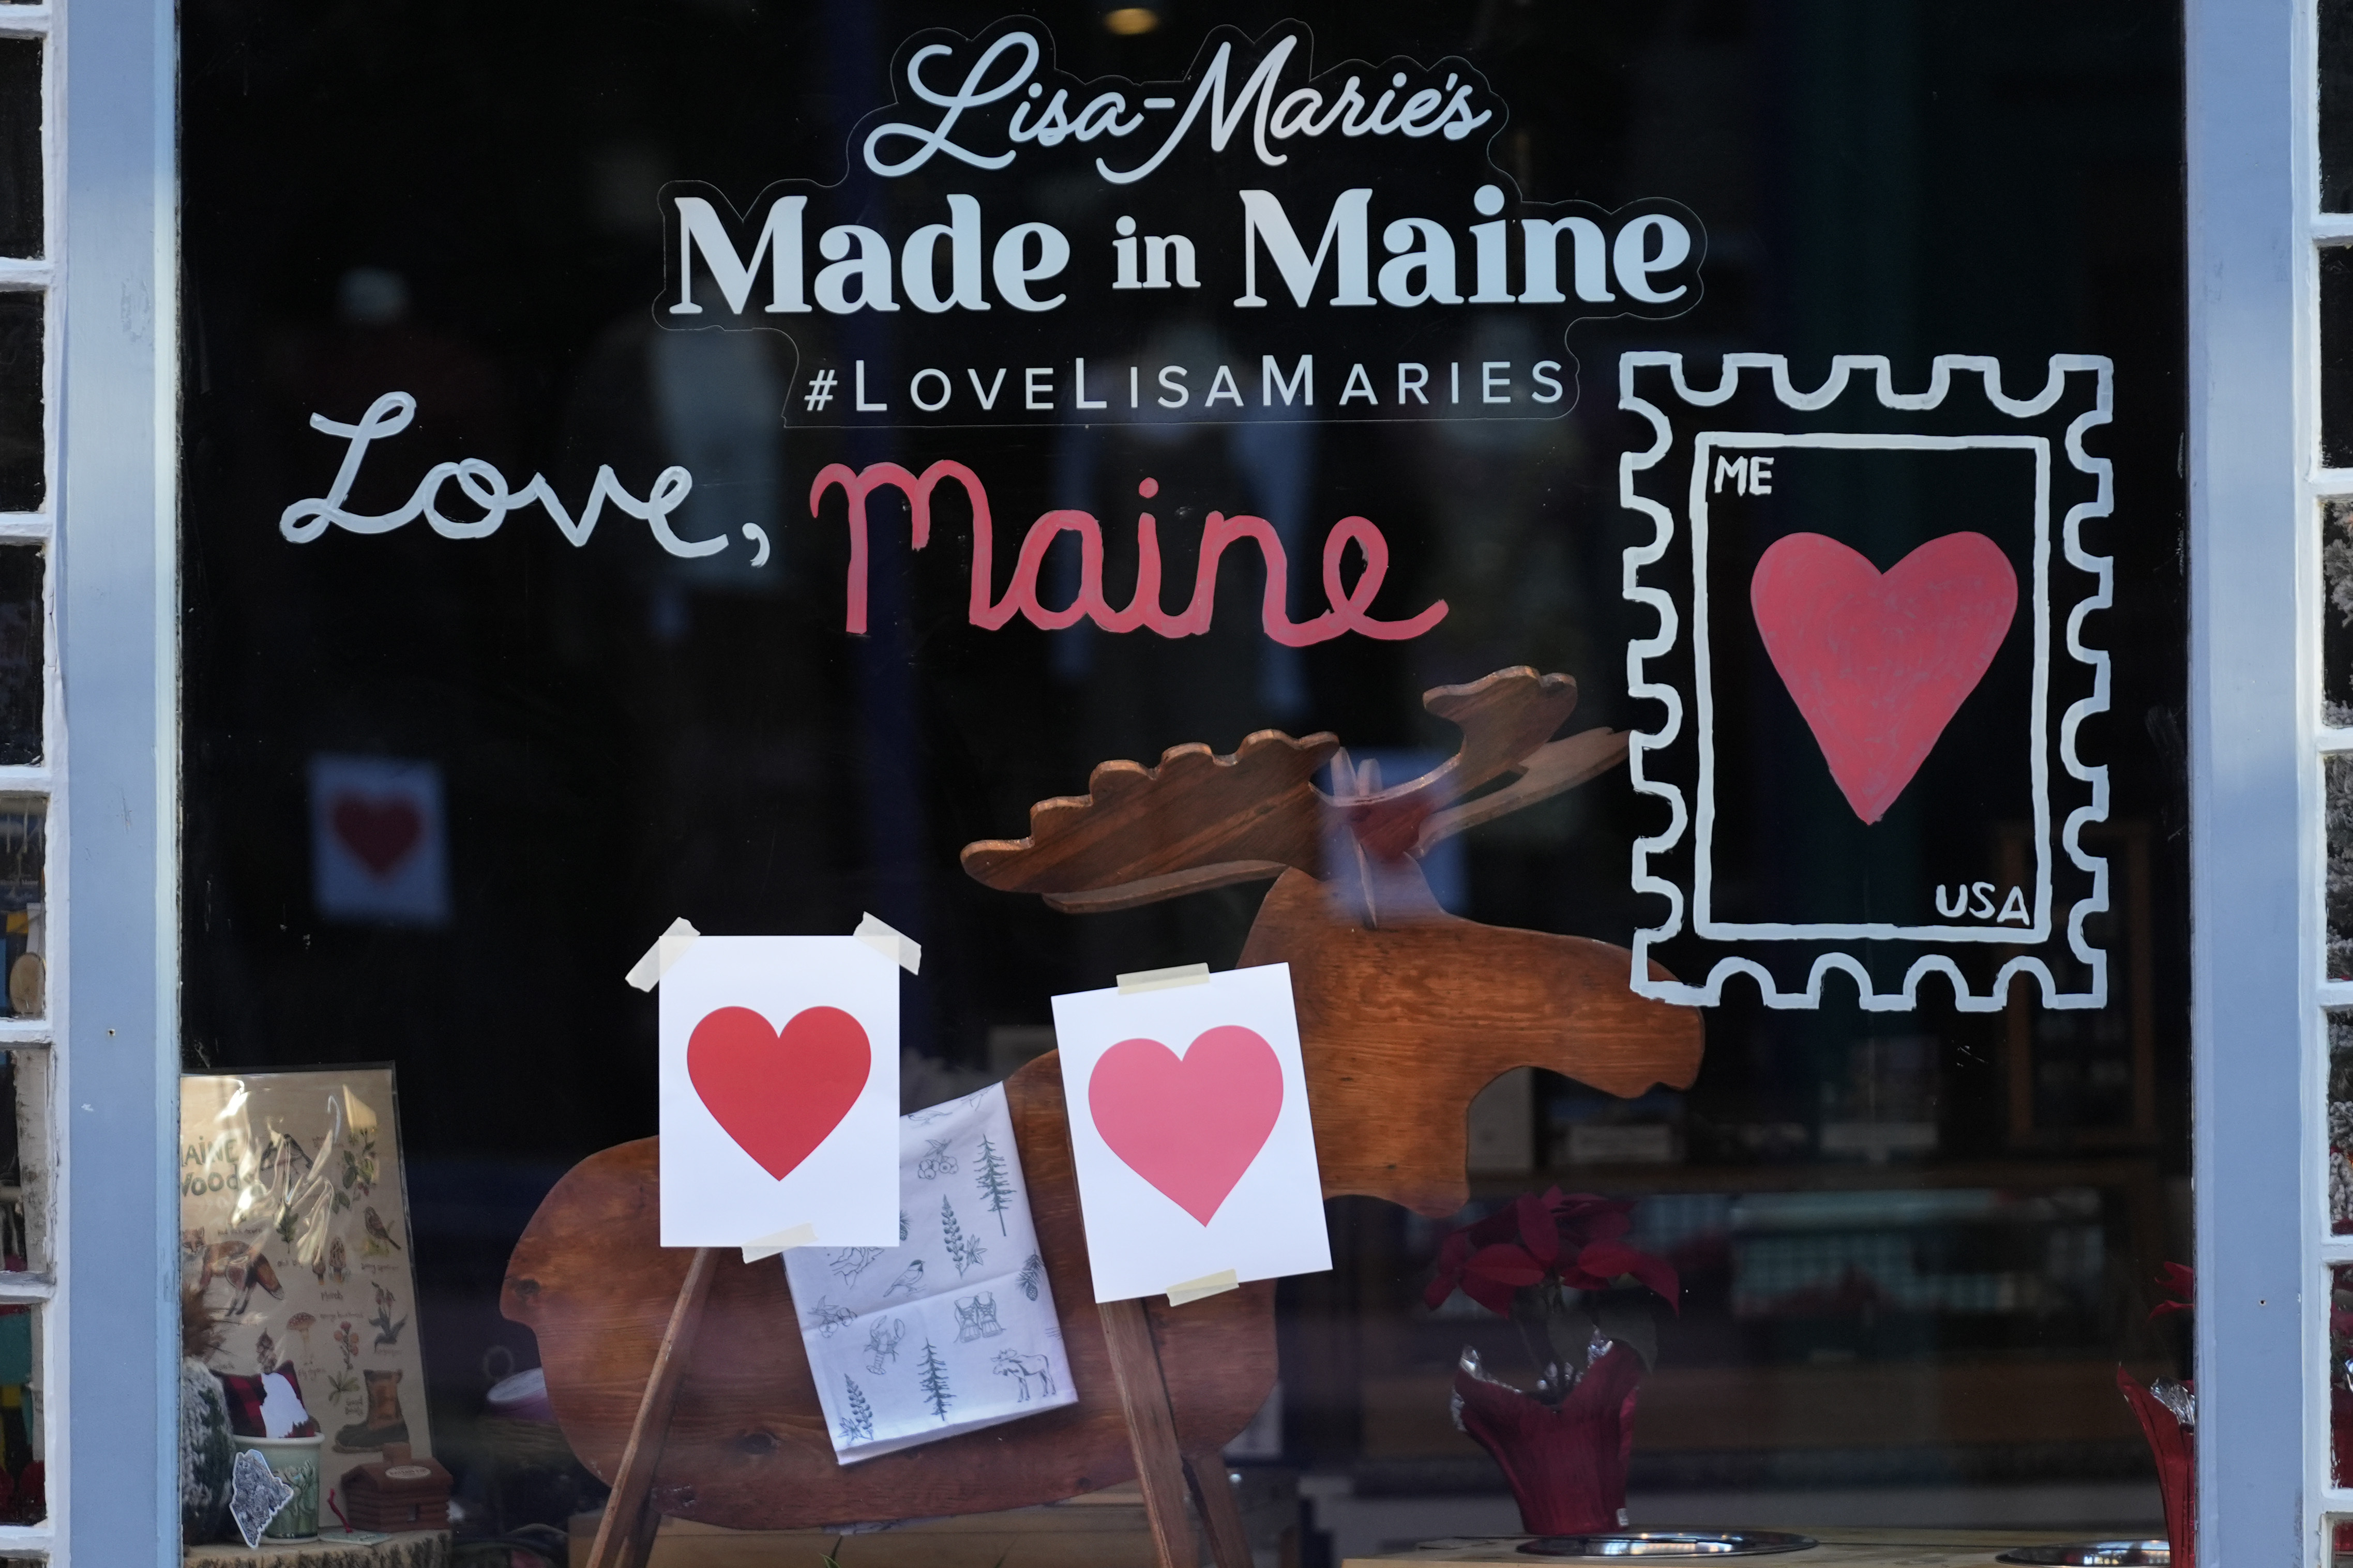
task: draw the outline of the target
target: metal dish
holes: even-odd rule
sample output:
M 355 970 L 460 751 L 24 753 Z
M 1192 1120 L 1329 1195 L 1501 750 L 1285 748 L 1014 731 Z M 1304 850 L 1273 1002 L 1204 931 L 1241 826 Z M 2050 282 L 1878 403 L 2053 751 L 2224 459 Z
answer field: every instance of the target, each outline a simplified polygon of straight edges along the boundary
M 2038 1568 L 2169 1568 L 2171 1560 L 2169 1542 L 2164 1539 L 2097 1541 L 2023 1547 L 2002 1552 L 1995 1561 L 2006 1563 L 2034 1565 Z
M 1517 1550 L 1524 1554 L 1544 1557 L 1579 1558 L 1609 1558 L 1629 1557 L 1681 1559 L 1746 1556 L 1808 1550 L 1820 1544 L 1811 1538 L 1787 1532 L 1754 1531 L 1711 1532 L 1644 1531 L 1621 1531 L 1539 1538 L 1524 1542 Z

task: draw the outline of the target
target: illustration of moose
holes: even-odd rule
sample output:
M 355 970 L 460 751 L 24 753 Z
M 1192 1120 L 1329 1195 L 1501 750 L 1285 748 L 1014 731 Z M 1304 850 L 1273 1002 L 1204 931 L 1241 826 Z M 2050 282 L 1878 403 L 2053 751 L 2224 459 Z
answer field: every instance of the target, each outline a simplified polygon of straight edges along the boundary
M 1051 1375 L 1050 1360 L 1042 1355 L 1031 1355 L 1010 1350 L 997 1352 L 992 1364 L 997 1374 L 1015 1379 L 1018 1392 L 1018 1402 L 1026 1403 L 1031 1398 L 1030 1379 L 1036 1378 L 1039 1384 L 1039 1394 L 1042 1398 L 1055 1395 L 1056 1387 Z

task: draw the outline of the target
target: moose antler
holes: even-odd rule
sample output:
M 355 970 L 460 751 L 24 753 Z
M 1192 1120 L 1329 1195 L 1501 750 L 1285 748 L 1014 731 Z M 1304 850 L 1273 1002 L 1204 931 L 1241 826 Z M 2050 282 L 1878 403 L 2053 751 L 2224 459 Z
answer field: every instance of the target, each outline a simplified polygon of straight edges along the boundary
M 1423 698 L 1425 708 L 1463 730 L 1459 752 L 1432 772 L 1388 789 L 1355 794 L 1356 774 L 1333 735 L 1322 732 L 1298 741 L 1275 730 L 1254 732 L 1229 757 L 1197 743 L 1170 749 L 1154 769 L 1121 760 L 1096 767 L 1086 796 L 1051 798 L 1033 805 L 1029 838 L 974 842 L 962 852 L 965 871 L 995 889 L 1043 894 L 1050 907 L 1068 912 L 1108 911 L 1295 868 L 1322 878 L 1330 828 L 1345 826 L 1362 855 L 1384 861 L 1420 853 L 1445 837 L 1569 788 L 1616 764 L 1626 753 L 1624 734 L 1599 729 L 1546 743 L 1577 700 L 1574 679 L 1516 666 L 1468 684 L 1432 689 Z M 1334 762 L 1337 795 L 1315 790 L 1312 776 L 1328 762 Z M 1504 777 L 1510 784 L 1450 810 L 1450 804 Z

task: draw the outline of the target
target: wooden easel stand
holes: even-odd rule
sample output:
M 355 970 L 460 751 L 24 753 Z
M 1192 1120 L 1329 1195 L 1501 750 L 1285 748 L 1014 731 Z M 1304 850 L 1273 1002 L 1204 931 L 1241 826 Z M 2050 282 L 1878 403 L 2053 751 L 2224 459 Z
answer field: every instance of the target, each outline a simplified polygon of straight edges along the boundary
M 717 1268 L 717 1249 L 696 1248 L 658 1350 L 608 1500 L 587 1558 L 587 1568 L 644 1568 L 661 1516 L 652 1505 L 651 1489 L 678 1393 Z
M 1202 1520 L 1216 1568 L 1250 1568 L 1252 1560 L 1221 1456 L 1214 1451 L 1187 1456 L 1179 1447 L 1166 1383 L 1143 1300 L 1133 1300 L 1099 1305 L 1119 1396 L 1125 1415 L 1148 1521 L 1161 1568 L 1195 1568 L 1198 1554 L 1184 1511 L 1187 1485 Z M 672 1412 L 717 1268 L 717 1248 L 696 1248 L 659 1344 L 587 1562 L 587 1568 L 644 1568 L 661 1517 L 650 1496 Z

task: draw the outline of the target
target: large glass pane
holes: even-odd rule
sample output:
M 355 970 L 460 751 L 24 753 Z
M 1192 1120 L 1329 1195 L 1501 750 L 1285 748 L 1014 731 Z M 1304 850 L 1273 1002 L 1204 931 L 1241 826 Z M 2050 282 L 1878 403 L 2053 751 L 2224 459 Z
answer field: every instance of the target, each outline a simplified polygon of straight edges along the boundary
M 628 1370 L 684 1266 L 656 1231 L 662 1007 L 620 978 L 675 918 L 712 933 L 846 937 L 870 911 L 923 944 L 895 1025 L 902 1111 L 942 1117 L 999 1079 L 1044 1097 L 1022 1167 L 1061 1204 L 1019 1245 L 976 1139 L 898 1129 L 907 1232 L 838 1247 L 813 1279 L 728 1260 L 665 1459 L 674 1511 L 746 1553 L 825 1551 L 824 1525 L 931 1512 L 1094 1488 L 1126 1447 L 1040 1457 L 1066 1391 L 1118 1431 L 1068 1140 L 1095 1103 L 1056 1075 L 1088 1059 L 1055 1003 L 1147 970 L 1288 966 L 1321 1174 L 1277 1239 L 1327 1235 L 1331 1266 L 1176 1307 L 1145 1281 L 1182 1398 L 1229 1368 L 1234 1407 L 1194 1426 L 1281 1510 L 1314 1500 L 1306 1562 L 1526 1522 L 1470 1399 L 1557 1405 L 1642 1362 L 1626 1507 L 1638 1524 L 2162 1528 L 2155 1465 L 2115 1373 L 2187 1374 L 2151 1282 L 2189 1251 L 2180 13 L 2171 5 L 1976 5 L 1218 4 L 799 6 L 476 8 L 459 52 L 437 19 L 339 1 L 298 16 L 190 10 L 185 89 L 188 300 L 185 632 L 185 1060 L 208 1079 L 398 1071 L 409 1249 L 303 1275 L 261 1311 L 355 1442 L 401 1416 L 452 1472 L 469 1534 L 592 1531 Z M 1445 1259 L 1555 1211 L 1677 1274 L 1666 1291 L 1549 1268 L 1466 1295 Z M 875 1461 L 922 1391 L 950 1415 L 1010 1400 L 1019 1419 Z M 1146 1133 L 1264 1102 L 1164 1089 L 1119 1102 Z M 1808 638 L 1818 591 L 1871 625 L 1877 663 Z M 954 150 L 904 129 L 970 79 Z M 1377 130 L 1465 93 L 1463 134 Z M 711 1050 L 786 1054 L 797 1007 Z M 1205 1030 L 1124 1037 L 1165 1073 Z M 2331 964 L 2353 966 L 2353 793 L 2346 889 Z M 2353 370 L 2327 425 L 2353 465 Z M 257 1321 L 220 1364 L 261 1376 Z
M 44 184 L 42 40 L 25 38 L 0 38 L 0 256 L 31 258 L 44 254 Z

